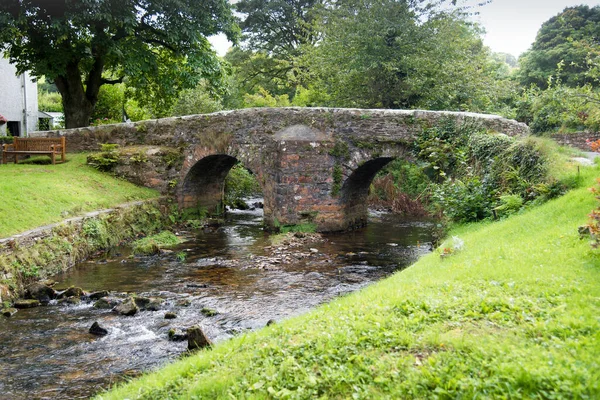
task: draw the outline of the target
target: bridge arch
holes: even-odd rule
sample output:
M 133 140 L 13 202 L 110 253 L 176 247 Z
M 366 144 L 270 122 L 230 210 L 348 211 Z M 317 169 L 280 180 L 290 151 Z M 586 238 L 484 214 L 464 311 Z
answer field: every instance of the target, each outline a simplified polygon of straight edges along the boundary
M 179 205 L 183 212 L 189 216 L 206 212 L 213 214 L 221 214 L 224 210 L 224 195 L 225 179 L 233 167 L 239 162 L 252 173 L 252 170 L 246 167 L 244 163 L 234 156 L 226 154 L 214 154 L 206 156 L 195 162 L 187 172 L 181 185 L 179 200 Z
M 395 159 L 394 157 L 379 157 L 365 162 L 353 171 L 344 182 L 340 191 L 340 196 L 339 201 L 342 207 L 344 216 L 344 225 L 348 227 L 354 227 L 366 225 L 367 219 L 367 214 L 369 189 L 371 184 L 377 173 L 389 163 Z

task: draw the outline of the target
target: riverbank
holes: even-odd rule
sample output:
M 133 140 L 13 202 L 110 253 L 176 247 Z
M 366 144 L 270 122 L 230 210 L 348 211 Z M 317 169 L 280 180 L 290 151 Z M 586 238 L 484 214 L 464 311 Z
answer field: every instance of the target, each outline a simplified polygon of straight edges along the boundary
M 411 267 L 360 292 L 338 299 L 307 314 L 228 341 L 98 396 L 99 399 L 144 398 L 360 398 L 501 397 L 594 398 L 600 396 L 600 320 L 600 258 L 578 234 L 577 227 L 587 222 L 587 215 L 598 203 L 589 191 L 600 171 L 597 167 L 582 169 L 582 187 L 543 205 L 499 222 L 474 224 L 454 229 L 449 240 L 435 252 L 422 258 Z
M 27 284 L 65 270 L 97 251 L 113 246 L 123 241 L 160 230 L 162 224 L 167 222 L 167 209 L 155 199 L 159 196 L 156 191 L 140 187 L 99 172 L 86 164 L 86 154 L 68 154 L 66 163 L 51 165 L 47 164 L 48 160 L 39 157 L 20 164 L 0 165 L 0 192 L 3 198 L 0 207 L 0 244 L 0 305 L 23 294 L 23 289 Z M 86 212 L 105 208 L 99 212 Z

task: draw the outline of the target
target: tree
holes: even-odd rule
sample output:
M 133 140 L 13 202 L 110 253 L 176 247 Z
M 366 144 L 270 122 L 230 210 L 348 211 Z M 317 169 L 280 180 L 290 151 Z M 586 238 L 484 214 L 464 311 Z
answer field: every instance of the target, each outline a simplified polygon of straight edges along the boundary
M 319 6 L 323 0 L 240 0 L 236 5 L 236 10 L 246 15 L 240 24 L 244 35 L 244 41 L 247 46 L 256 51 L 264 51 L 278 58 L 289 59 L 297 55 L 300 48 L 305 45 L 314 45 L 318 39 L 318 35 L 314 28 L 314 24 L 317 18 Z
M 490 53 L 482 44 L 478 27 L 468 22 L 463 8 L 435 7 L 442 2 L 412 0 L 347 0 L 330 3 L 323 18 L 323 38 L 314 49 L 305 56 L 311 71 L 318 79 L 328 95 L 330 106 L 363 107 L 448 109 L 482 111 L 492 103 L 495 68 L 500 63 L 490 63 Z
M 238 82 L 245 91 L 255 93 L 260 86 L 275 95 L 286 95 L 293 97 L 298 86 L 302 85 L 301 79 L 305 74 L 306 65 L 300 62 L 305 50 L 315 45 L 319 39 L 320 33 L 316 28 L 323 0 L 240 0 L 235 7 L 242 15 L 241 27 L 243 32 L 242 49 L 233 49 L 225 58 L 233 65 Z
M 194 87 L 203 76 L 217 87 L 222 75 L 221 65 L 205 36 L 224 32 L 230 40 L 237 41 L 238 30 L 228 2 L 224 0 L 204 0 L 200 2 L 193 0 L 67 0 L 60 2 L 37 0 L 1 0 L 0 5 L 0 50 L 4 50 L 20 72 L 27 70 L 35 77 L 45 76 L 55 83 L 61 93 L 67 128 L 86 126 L 97 102 L 100 86 L 123 82 L 133 87 L 142 104 L 152 103 L 158 113 L 170 109 L 170 102 L 183 88 Z
M 564 8 L 564 11 L 543 23 L 531 48 L 520 57 L 519 62 L 520 66 L 519 79 L 522 86 L 527 87 L 533 84 L 542 89 L 548 88 L 549 79 L 560 79 L 562 83 L 570 87 L 580 86 L 589 83 L 598 84 L 592 81 L 587 73 L 589 69 L 587 62 L 591 55 L 600 55 L 600 6 L 592 7 L 581 5 L 581 6 Z M 557 67 L 562 61 L 562 65 L 559 76 Z

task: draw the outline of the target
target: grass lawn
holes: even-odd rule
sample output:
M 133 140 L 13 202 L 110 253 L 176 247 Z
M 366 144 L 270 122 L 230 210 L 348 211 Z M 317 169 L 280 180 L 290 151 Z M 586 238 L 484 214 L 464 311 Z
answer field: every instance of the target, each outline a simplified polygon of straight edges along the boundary
M 86 165 L 86 154 L 67 154 L 67 163 L 51 165 L 48 157 L 38 157 L 16 165 L 12 163 L 0 166 L 0 238 L 9 236 L 33 228 L 58 221 L 90 211 L 111 207 L 125 202 L 158 197 L 158 192 L 146 188 L 142 188 L 100 172 Z
M 200 352 L 97 397 L 102 399 L 209 398 L 299 398 L 303 399 L 440 398 L 473 398 L 600 399 L 600 254 L 591 250 L 587 240 L 580 240 L 577 231 L 597 202 L 588 190 L 600 170 L 595 167 L 582 170 L 584 186 L 539 207 L 499 222 L 475 224 L 457 228 L 452 234 L 464 242 L 462 250 L 442 259 L 439 251 L 422 258 L 411 267 L 362 291 L 340 298 L 309 313 L 217 345 L 213 350 Z

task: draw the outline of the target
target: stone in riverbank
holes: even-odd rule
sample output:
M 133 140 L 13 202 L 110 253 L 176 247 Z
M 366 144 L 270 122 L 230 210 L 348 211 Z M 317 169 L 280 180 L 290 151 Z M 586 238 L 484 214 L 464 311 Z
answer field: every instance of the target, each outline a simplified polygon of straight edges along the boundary
M 205 334 L 200 326 L 194 326 L 187 329 L 188 350 L 192 350 L 206 348 L 212 346 L 212 343 Z
M 155 297 L 151 297 L 149 302 L 145 307 L 146 310 L 151 311 L 157 311 L 161 309 L 164 302 L 164 299 Z
M 46 304 L 50 302 L 50 300 L 57 298 L 57 292 L 52 288 L 44 284 L 40 283 L 33 283 L 26 288 L 25 295 L 25 299 L 34 299 Z
M 139 310 L 137 306 L 133 297 L 129 297 L 122 303 L 114 308 L 113 311 L 121 315 L 130 316 L 132 316 L 136 314 Z
M 98 300 L 105 297 L 109 295 L 109 292 L 106 290 L 101 290 L 103 291 L 99 291 L 91 293 L 90 293 L 88 297 L 92 300 Z
M 173 319 L 177 318 L 177 314 L 173 312 L 166 312 L 164 316 L 165 319 Z
M 89 329 L 89 333 L 95 335 L 99 336 L 103 336 L 108 334 L 108 330 L 100 326 L 98 322 L 96 320 Z
M 6 317 L 10 317 L 14 315 L 18 310 L 15 308 L 4 308 L 3 310 L 2 308 L 1 314 Z
M 67 289 L 59 293 L 58 294 L 58 298 L 79 297 L 83 296 L 84 292 L 82 288 L 72 286 Z
M 101 309 L 111 309 L 117 306 L 122 303 L 123 300 L 119 298 L 108 296 L 101 298 L 92 305 L 96 308 Z
M 168 331 L 168 340 L 177 342 L 186 340 L 188 337 L 186 332 L 184 332 L 180 329 L 176 328 L 173 328 Z
M 14 308 L 20 309 L 24 309 L 37 307 L 41 305 L 40 301 L 33 299 L 27 299 L 23 300 L 18 300 L 14 302 Z

